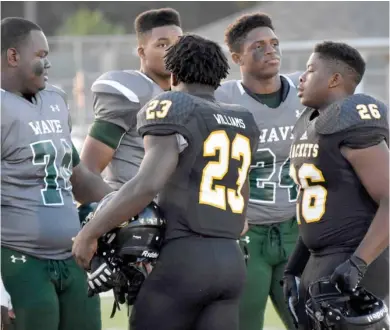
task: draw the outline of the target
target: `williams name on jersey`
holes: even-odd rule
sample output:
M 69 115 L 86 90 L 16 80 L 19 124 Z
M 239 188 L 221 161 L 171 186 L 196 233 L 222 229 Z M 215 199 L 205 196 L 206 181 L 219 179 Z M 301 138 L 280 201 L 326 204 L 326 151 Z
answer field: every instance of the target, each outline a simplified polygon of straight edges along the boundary
M 356 94 L 330 105 L 320 113 L 314 109 L 308 108 L 304 111 L 293 130 L 294 137 L 290 152 L 291 163 L 290 170 L 290 175 L 299 186 L 299 191 L 297 209 L 297 218 L 301 228 L 301 234 L 304 242 L 308 248 L 314 251 L 327 253 L 331 250 L 344 251 L 353 251 L 359 244 L 366 233 L 377 210 L 377 205 L 372 199 L 360 181 L 350 164 L 342 154 L 340 148 L 344 147 L 360 149 L 369 147 L 377 144 L 384 140 L 388 143 L 388 111 L 386 106 L 375 98 L 362 94 Z

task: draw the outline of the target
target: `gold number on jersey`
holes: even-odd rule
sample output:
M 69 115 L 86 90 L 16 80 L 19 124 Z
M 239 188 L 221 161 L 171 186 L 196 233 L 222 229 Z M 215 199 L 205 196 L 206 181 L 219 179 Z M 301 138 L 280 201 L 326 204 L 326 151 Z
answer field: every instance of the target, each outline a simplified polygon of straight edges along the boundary
M 172 104 L 172 101 L 168 100 L 154 100 L 149 103 L 149 104 L 146 110 L 146 119 L 148 120 L 152 120 L 158 118 L 160 119 L 165 118 Z
M 203 170 L 199 196 L 199 203 L 209 205 L 226 211 L 226 204 L 228 203 L 233 213 L 241 214 L 245 206 L 245 202 L 241 190 L 247 178 L 247 174 L 250 166 L 251 158 L 251 149 L 249 139 L 241 134 L 237 134 L 232 143 L 224 130 L 219 130 L 211 133 L 204 143 L 203 148 L 203 157 L 215 157 L 219 150 L 219 159 L 216 161 L 209 161 Z M 241 166 L 238 170 L 237 189 L 226 188 L 226 186 L 215 184 L 214 181 L 223 179 L 229 170 L 230 159 L 234 159 L 242 162 Z
M 300 214 L 300 206 L 302 209 L 303 220 L 307 223 L 317 222 L 321 219 L 325 212 L 327 196 L 327 190 L 321 185 L 309 185 L 309 179 L 312 183 L 320 183 L 325 182 L 322 171 L 312 164 L 304 163 L 299 169 L 297 174 L 294 166 L 291 163 L 290 170 L 290 177 L 301 187 L 299 194 L 303 193 L 301 203 L 297 203 L 297 220 L 299 224 L 301 223 Z
M 360 104 L 356 106 L 356 108 L 362 120 L 371 120 L 372 118 L 376 119 L 380 119 L 381 117 L 381 115 L 376 104 L 370 104 L 366 105 L 364 104 Z

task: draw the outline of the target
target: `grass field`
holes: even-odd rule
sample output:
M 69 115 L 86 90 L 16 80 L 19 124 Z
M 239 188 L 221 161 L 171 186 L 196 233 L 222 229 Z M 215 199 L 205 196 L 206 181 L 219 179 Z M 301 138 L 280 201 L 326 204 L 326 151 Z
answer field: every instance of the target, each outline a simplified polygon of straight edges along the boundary
M 112 297 L 102 297 L 101 300 L 102 314 L 103 326 L 103 330 L 127 330 L 127 309 L 125 305 L 121 305 L 121 311 L 117 311 L 114 318 L 110 319 L 112 309 L 112 305 L 113 301 Z M 265 330 L 285 330 L 275 311 L 271 302 L 269 302 L 267 308 L 265 319 Z

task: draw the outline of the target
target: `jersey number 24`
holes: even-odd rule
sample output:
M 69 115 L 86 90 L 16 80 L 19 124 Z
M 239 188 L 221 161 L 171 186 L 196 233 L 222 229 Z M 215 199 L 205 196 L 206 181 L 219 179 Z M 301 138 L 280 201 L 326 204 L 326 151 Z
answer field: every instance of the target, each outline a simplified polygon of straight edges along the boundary
M 199 203 L 212 206 L 226 211 L 228 204 L 232 212 L 238 214 L 242 214 L 245 207 L 245 202 L 241 190 L 246 180 L 251 161 L 251 151 L 250 142 L 248 138 L 240 134 L 236 134 L 235 138 L 231 141 L 225 131 L 219 130 L 211 133 L 205 141 L 203 145 L 203 155 L 205 158 L 210 157 L 215 157 L 219 150 L 219 157 L 218 161 L 209 161 L 203 170 L 199 196 Z M 237 189 L 228 188 L 220 184 L 215 184 L 215 180 L 223 180 L 229 169 L 229 164 L 231 164 L 231 159 L 241 162 L 241 167 L 238 168 L 237 179 Z

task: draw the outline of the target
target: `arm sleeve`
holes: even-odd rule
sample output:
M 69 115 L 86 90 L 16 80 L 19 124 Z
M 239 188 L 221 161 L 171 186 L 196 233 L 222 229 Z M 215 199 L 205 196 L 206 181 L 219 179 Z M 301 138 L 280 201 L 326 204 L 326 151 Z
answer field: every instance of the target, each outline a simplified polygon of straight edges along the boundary
M 98 119 L 95 119 L 90 129 L 88 134 L 92 137 L 108 146 L 113 149 L 117 148 L 123 136 L 126 132 L 124 128 L 110 122 Z
M 136 126 L 136 118 L 137 114 L 140 109 L 140 103 L 136 103 L 131 101 L 125 96 L 120 94 L 116 94 L 107 92 L 97 92 L 93 94 L 93 104 L 95 116 L 95 120 L 104 121 L 115 125 L 121 128 L 126 131 Z
M 139 133 L 142 137 L 146 135 L 162 135 L 181 134 L 187 141 L 191 140 L 192 136 L 188 126 L 195 105 L 190 96 L 185 93 L 177 92 L 167 92 L 161 94 L 146 104 L 137 115 L 137 128 Z
M 344 132 L 341 141 L 340 146 L 344 146 L 348 147 L 352 149 L 364 149 L 378 144 L 384 140 L 388 141 L 388 132 L 385 128 L 377 127 L 359 127 L 361 128 L 351 129 Z
M 72 163 L 73 167 L 76 167 L 80 162 L 80 158 L 78 152 L 73 143 L 72 144 Z
M 289 259 L 285 268 L 284 274 L 294 275 L 300 277 L 304 270 L 308 260 L 310 256 L 310 253 L 308 249 L 304 243 L 301 237 L 302 236 L 299 236 L 294 250 Z

